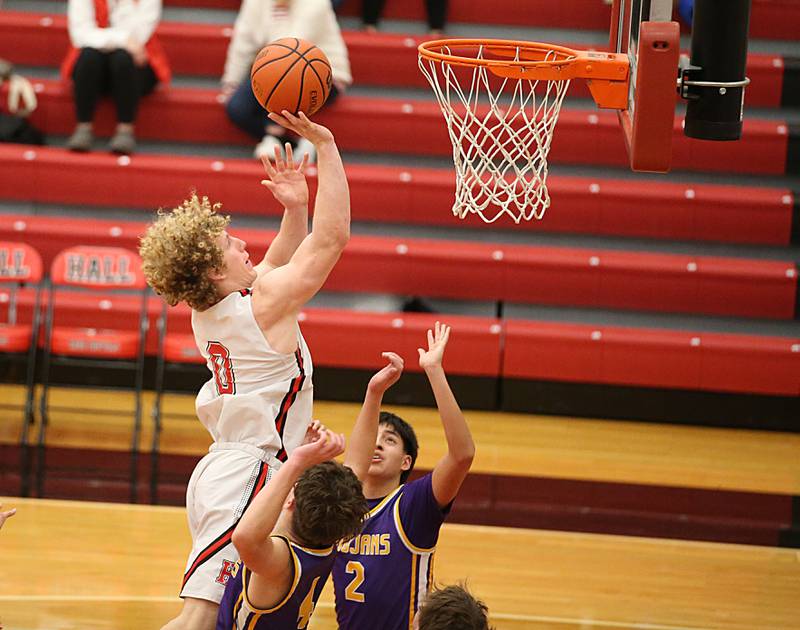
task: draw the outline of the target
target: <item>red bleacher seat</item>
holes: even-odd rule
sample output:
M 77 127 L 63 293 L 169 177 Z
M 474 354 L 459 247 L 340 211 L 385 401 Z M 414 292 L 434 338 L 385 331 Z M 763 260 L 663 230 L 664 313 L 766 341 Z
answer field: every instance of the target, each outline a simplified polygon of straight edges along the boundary
M 22 412 L 22 428 L 19 434 L 19 456 L 20 496 L 28 496 L 31 479 L 29 433 L 34 423 L 34 404 L 36 369 L 37 365 L 36 358 L 40 325 L 40 303 L 44 267 L 40 254 L 28 243 L 18 240 L 19 234 L 0 237 L 0 311 L 4 311 L 0 323 L 0 352 L 3 356 L 2 367 L 7 368 L 18 362 L 23 364 L 24 401 L 20 404 L 10 404 L 0 401 L 0 409 Z
M 0 324 L 0 351 L 8 353 L 21 353 L 30 350 L 33 338 L 33 323 L 32 311 L 19 304 L 25 301 L 23 291 L 33 303 L 43 276 L 43 266 L 41 258 L 36 249 L 27 243 L 1 239 L 8 238 L 4 235 L 0 237 L 0 310 L 5 313 Z M 35 287 L 25 291 L 24 286 Z
M 343 34 L 350 56 L 352 74 L 356 85 L 429 88 L 426 80 L 417 67 L 417 46 L 425 37 L 386 33 L 376 34 L 345 30 Z M 0 56 L 5 56 L 28 65 L 52 66 L 60 60 L 68 46 L 65 17 L 61 15 L 49 15 L 37 13 L 5 11 L 0 14 Z M 176 74 L 221 77 L 232 25 L 161 22 L 158 32 Z M 746 93 L 746 105 L 762 107 L 780 107 L 785 63 L 781 55 L 749 53 L 746 72 L 751 81 Z M 589 91 L 584 81 L 576 81 L 570 86 L 569 97 L 589 98 Z M 587 0 L 596 5 L 600 0 Z
M 405 102 L 399 99 L 347 96 L 319 114 L 319 121 L 334 130 L 339 145 L 343 150 L 448 156 L 453 150 L 437 103 L 430 101 Z M 741 141 L 734 143 L 697 142 L 683 135 L 681 119 L 676 118 L 673 131 L 673 169 L 773 175 L 786 173 L 789 126 L 784 120 L 745 119 Z M 254 143 L 229 122 L 215 90 L 173 88 L 143 100 L 137 120 L 137 135 L 143 138 L 182 142 L 215 142 L 229 144 L 250 144 Z M 561 112 L 548 159 L 550 163 L 587 164 L 623 167 L 629 160 L 615 112 L 567 109 Z M 67 88 L 58 81 L 37 81 L 43 88 L 38 95 L 39 105 L 31 120 L 46 133 L 66 135 L 75 125 L 72 98 Z M 104 102 L 99 109 L 95 130 L 101 135 L 111 135 L 114 122 L 111 102 Z
M 0 326 L 0 351 L 7 353 L 15 353 L 24 352 L 29 349 L 31 337 L 31 325 L 13 325 L 5 324 Z M 6 295 L 1 292 L 0 295 Z
M 490 3 L 482 3 L 469 0 L 451 0 L 448 15 L 450 23 L 505 24 L 519 26 L 540 26 L 556 28 L 607 30 L 610 19 L 610 5 L 596 0 L 573 0 L 567 5 L 547 0 L 529 0 L 521 6 L 516 0 L 501 0 Z M 753 0 L 751 14 L 750 37 L 793 40 L 796 36 L 796 26 L 800 20 L 800 8 L 795 0 Z M 411 20 L 421 22 L 426 19 L 422 5 L 404 0 L 389 0 L 383 16 L 387 19 Z M 216 9 L 237 11 L 242 0 L 164 0 L 167 6 Z M 347 0 L 338 11 L 342 16 L 360 16 L 360 0 Z
M 446 316 L 459 335 L 459 351 L 449 358 L 448 370 L 455 374 L 481 376 L 496 374 L 512 379 L 565 381 L 751 393 L 797 395 L 800 391 L 800 340 L 780 337 L 637 328 L 627 328 L 546 322 Z M 420 335 L 438 315 L 398 313 L 374 313 L 345 310 L 308 308 L 303 313 L 301 325 L 307 339 L 314 349 L 314 362 L 319 366 L 353 369 L 372 369 L 377 354 L 389 347 L 414 357 Z M 188 308 L 170 309 L 170 332 L 166 337 L 171 361 L 178 363 L 200 363 L 189 327 Z M 114 312 L 98 312 L 97 326 L 114 323 Z M 152 299 L 149 315 L 154 322 L 160 313 L 160 300 Z M 149 344 L 148 353 L 155 354 L 155 344 Z M 77 312 L 82 307 L 75 301 L 71 308 Z M 127 307 L 133 315 L 134 305 L 129 300 Z
M 796 396 L 800 393 L 800 340 L 788 338 L 682 331 L 507 320 L 503 372 L 505 378 L 595 383 L 681 389 Z
M 505 219 L 480 228 L 582 233 L 670 239 L 782 245 L 791 242 L 794 195 L 788 188 L 732 186 L 659 182 L 658 187 L 645 180 L 618 180 L 597 178 L 553 176 L 547 179 L 553 206 L 544 220 L 517 225 Z M 176 206 L 193 188 L 223 203 L 227 212 L 279 216 L 280 207 L 258 187 L 264 169 L 254 161 L 151 155 L 141 155 L 123 159 L 105 154 L 77 155 L 58 148 L 0 145 L 0 183 L 7 198 L 49 203 L 136 207 L 152 212 L 155 208 Z M 354 164 L 347 167 L 354 220 L 468 227 L 478 225 L 474 221 L 457 219 L 448 210 L 453 201 L 453 170 L 392 167 Z
M 43 345 L 40 405 L 41 421 L 39 433 L 36 477 L 38 495 L 43 496 L 47 471 L 46 458 L 46 437 L 52 410 L 61 410 L 107 416 L 127 416 L 131 418 L 129 487 L 131 503 L 138 499 L 138 460 L 142 415 L 142 398 L 146 336 L 148 328 L 147 300 L 148 290 L 142 270 L 141 261 L 136 253 L 122 248 L 80 245 L 67 248 L 56 255 L 51 265 Z M 59 379 L 60 383 L 77 387 L 88 387 L 86 383 L 76 384 L 70 380 L 69 372 L 81 368 L 90 368 L 102 379 L 98 385 L 128 390 L 132 394 L 133 412 L 57 406 L 51 402 L 49 393 L 56 374 L 55 368 L 67 372 L 68 377 Z M 127 371 L 129 378 L 115 379 L 110 378 L 110 372 Z M 132 314 L 119 307 L 132 301 L 138 306 Z
M 327 291 L 366 292 L 445 298 L 592 307 L 786 319 L 794 318 L 798 276 L 794 262 L 579 248 L 486 244 L 478 242 L 354 235 L 324 286 Z M 63 247 L 93 240 L 99 245 L 114 243 L 134 249 L 146 224 L 83 220 L 63 217 L 28 217 L 9 215 L 0 218 L 0 239 L 23 226 L 25 237 L 43 253 L 46 261 Z M 267 230 L 239 229 L 234 226 L 234 232 L 246 241 L 252 258 L 260 259 L 276 233 Z M 127 300 L 128 317 L 134 317 L 135 301 Z M 173 308 L 176 317 L 188 318 L 188 314 Z
M 51 348 L 54 353 L 74 356 L 120 358 L 134 358 L 138 352 L 139 336 L 137 332 L 104 329 L 60 327 L 53 330 L 51 341 Z
M 198 350 L 193 335 L 189 334 L 171 333 L 173 334 L 167 334 L 164 340 L 164 358 L 167 362 L 182 363 L 197 363 L 204 364 L 205 360 Z
M 437 319 L 442 319 L 445 315 L 409 313 L 374 313 L 343 310 L 307 308 L 300 317 L 303 334 L 313 351 L 314 365 L 370 370 L 376 367 L 376 357 L 389 348 L 406 358 L 406 371 L 421 371 L 417 363 L 408 359 L 417 356 L 417 349 L 427 329 L 431 328 Z M 459 343 L 448 347 L 447 368 L 449 373 L 472 376 L 496 376 L 500 375 L 502 328 L 500 320 L 452 315 L 448 314 L 446 320 L 457 332 Z
M 121 248 L 77 246 L 68 248 L 59 254 L 52 263 L 50 279 L 53 286 L 91 289 L 92 294 L 64 291 L 52 294 L 55 321 L 51 333 L 50 348 L 53 353 L 74 356 L 119 359 L 135 359 L 139 351 L 140 337 L 138 311 L 141 307 L 141 298 L 133 295 L 126 296 L 122 303 L 128 306 L 134 305 L 134 313 L 121 307 L 118 294 L 98 295 L 96 291 L 113 290 L 144 291 L 146 287 L 139 257 L 133 252 Z M 66 308 L 70 303 L 79 307 L 73 310 Z M 80 322 L 82 326 L 69 325 Z

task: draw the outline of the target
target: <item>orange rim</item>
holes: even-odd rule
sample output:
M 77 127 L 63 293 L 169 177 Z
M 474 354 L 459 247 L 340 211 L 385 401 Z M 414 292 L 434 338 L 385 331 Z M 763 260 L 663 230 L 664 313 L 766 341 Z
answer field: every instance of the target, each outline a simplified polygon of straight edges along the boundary
M 587 80 L 593 97 L 600 107 L 622 109 L 627 108 L 628 88 L 630 77 L 628 56 L 624 54 L 594 51 L 579 50 L 548 43 L 492 39 L 438 39 L 424 42 L 418 46 L 419 57 L 446 65 L 453 65 L 471 67 L 483 67 L 501 77 L 516 79 L 562 81 L 580 78 Z M 482 48 L 498 58 L 484 59 L 443 52 L 445 49 L 458 51 Z
M 568 66 L 576 60 L 580 52 L 573 49 L 562 46 L 547 43 L 492 39 L 440 39 L 423 42 L 419 45 L 418 50 L 421 56 L 434 61 L 465 66 L 504 67 L 511 67 L 530 68 L 532 63 L 535 67 L 544 68 L 550 68 Z M 481 59 L 474 57 L 467 57 L 441 52 L 444 48 L 455 49 L 471 48 L 486 47 L 495 55 L 515 57 L 518 50 L 521 57 L 525 55 L 524 59 L 517 61 L 510 59 Z M 555 54 L 557 58 L 546 60 L 544 56 Z

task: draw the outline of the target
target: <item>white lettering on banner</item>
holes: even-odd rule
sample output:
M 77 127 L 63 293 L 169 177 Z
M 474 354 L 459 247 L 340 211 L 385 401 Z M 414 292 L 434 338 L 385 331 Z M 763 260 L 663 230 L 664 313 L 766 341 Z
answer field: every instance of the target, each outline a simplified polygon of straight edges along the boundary
M 97 341 L 87 341 L 79 339 L 74 339 L 69 342 L 70 349 L 74 351 L 83 351 L 88 350 L 94 352 L 107 352 L 111 353 L 118 352 L 120 348 L 120 343 Z
M 16 249 L 14 251 L 4 248 L 0 250 L 0 277 L 7 278 L 27 278 L 30 274 L 30 268 L 24 265 L 24 251 Z
M 73 282 L 126 286 L 134 284 L 135 276 L 130 273 L 130 258 L 124 255 L 117 256 L 68 253 L 66 263 L 66 281 Z

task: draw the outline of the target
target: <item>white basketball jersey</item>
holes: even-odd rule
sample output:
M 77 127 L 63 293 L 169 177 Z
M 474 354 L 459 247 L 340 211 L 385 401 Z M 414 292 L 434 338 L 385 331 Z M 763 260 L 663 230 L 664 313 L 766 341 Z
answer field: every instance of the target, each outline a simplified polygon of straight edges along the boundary
M 192 311 L 192 325 L 197 346 L 213 376 L 201 389 L 196 399 L 197 416 L 216 442 L 235 442 L 251 444 L 270 452 L 282 461 L 301 443 L 312 414 L 312 365 L 310 352 L 297 326 L 298 348 L 293 354 L 278 353 L 269 346 L 253 314 L 251 291 L 233 292 L 205 312 Z

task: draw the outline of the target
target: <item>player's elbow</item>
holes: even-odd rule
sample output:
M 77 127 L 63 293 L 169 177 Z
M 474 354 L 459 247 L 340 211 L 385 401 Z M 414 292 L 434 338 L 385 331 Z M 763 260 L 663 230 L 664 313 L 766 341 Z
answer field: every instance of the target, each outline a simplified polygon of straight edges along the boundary
M 350 239 L 350 226 L 348 222 L 347 224 L 339 225 L 330 232 L 330 246 L 334 249 L 340 252 L 344 250 Z
M 316 230 L 313 234 L 314 251 L 318 257 L 331 258 L 337 261 L 350 239 L 350 228 L 349 224 L 336 225 L 328 226 L 324 231 Z
M 460 452 L 455 455 L 455 459 L 458 466 L 463 469 L 469 470 L 474 460 L 476 450 L 474 443 L 473 443 L 468 446 L 464 447 Z
M 249 557 L 257 546 L 256 538 L 245 528 L 236 527 L 232 534 L 231 540 L 234 546 L 237 550 L 242 560 L 247 564 L 247 557 Z

